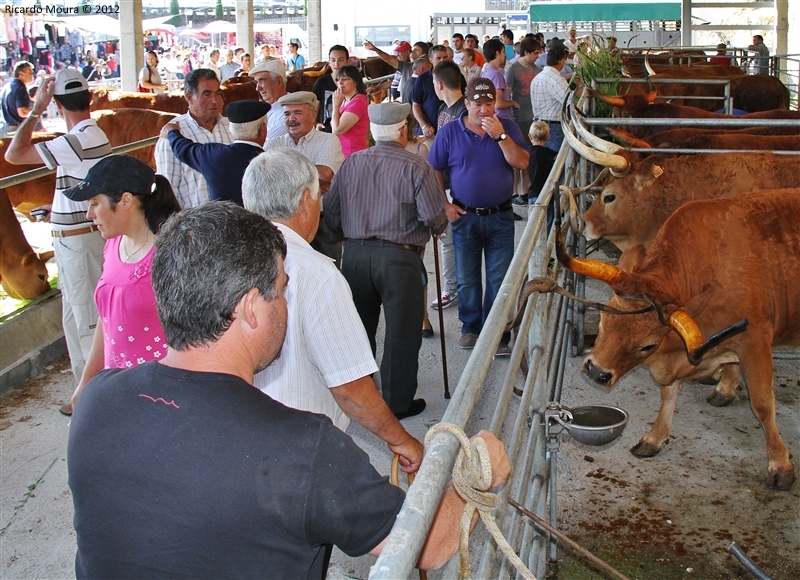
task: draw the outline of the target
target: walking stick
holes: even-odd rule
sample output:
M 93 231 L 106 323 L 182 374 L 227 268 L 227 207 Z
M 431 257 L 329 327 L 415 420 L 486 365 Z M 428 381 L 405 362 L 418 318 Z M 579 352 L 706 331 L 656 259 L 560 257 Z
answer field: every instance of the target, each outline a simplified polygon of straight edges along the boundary
M 432 236 L 434 257 L 436 284 L 437 292 L 438 312 L 440 327 L 440 337 L 442 357 L 444 388 L 444 398 L 448 401 L 451 397 L 449 389 L 446 354 L 445 335 L 443 317 L 443 310 L 441 300 L 442 293 L 440 268 L 438 246 L 438 236 Z

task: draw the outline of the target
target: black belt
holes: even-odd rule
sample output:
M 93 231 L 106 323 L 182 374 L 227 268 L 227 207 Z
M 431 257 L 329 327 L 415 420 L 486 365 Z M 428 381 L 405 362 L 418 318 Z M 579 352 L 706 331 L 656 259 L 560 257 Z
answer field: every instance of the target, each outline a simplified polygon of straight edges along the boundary
M 384 247 L 395 247 L 414 252 L 418 255 L 422 255 L 424 251 L 424 247 L 410 244 L 400 244 L 385 240 L 374 238 L 368 239 L 347 239 L 347 242 L 351 242 L 369 246 Z
M 488 216 L 497 213 L 510 210 L 513 208 L 512 203 L 510 198 L 499 205 L 490 207 L 470 207 L 465 205 L 457 199 L 453 198 L 453 204 L 465 210 L 469 213 L 473 213 L 479 216 Z

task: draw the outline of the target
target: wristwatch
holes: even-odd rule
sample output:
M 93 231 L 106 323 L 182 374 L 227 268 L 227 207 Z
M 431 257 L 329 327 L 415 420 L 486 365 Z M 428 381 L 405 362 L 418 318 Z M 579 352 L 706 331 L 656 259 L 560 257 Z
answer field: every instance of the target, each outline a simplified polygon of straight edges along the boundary
M 496 139 L 495 137 L 495 141 L 498 142 L 504 141 L 507 137 L 508 136 L 504 133 L 501 133 Z

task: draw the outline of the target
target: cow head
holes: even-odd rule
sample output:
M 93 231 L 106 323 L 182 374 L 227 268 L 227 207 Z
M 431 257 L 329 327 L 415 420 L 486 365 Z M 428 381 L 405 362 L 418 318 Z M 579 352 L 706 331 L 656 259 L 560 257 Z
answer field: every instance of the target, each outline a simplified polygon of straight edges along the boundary
M 31 252 L 24 255 L 17 264 L 4 264 L 3 270 L 0 274 L 0 283 L 9 297 L 20 300 L 32 299 L 47 293 L 51 290 L 48 280 L 48 273 L 45 262 L 54 256 L 52 251 L 38 255 Z
M 589 378 L 601 385 L 611 387 L 626 373 L 635 366 L 644 362 L 657 351 L 670 331 L 674 330 L 683 341 L 688 361 L 691 365 L 698 365 L 707 351 L 747 328 L 747 320 L 739 321 L 704 341 L 702 332 L 691 315 L 702 311 L 708 296 L 708 288 L 682 305 L 671 303 L 663 297 L 656 299 L 648 295 L 647 281 L 642 279 L 637 272 L 628 272 L 614 265 L 597 260 L 570 257 L 564 248 L 561 227 L 558 223 L 556 241 L 556 252 L 560 263 L 569 270 L 607 283 L 616 292 L 609 305 L 614 312 L 603 312 L 595 349 L 585 360 L 583 369 Z M 648 303 L 652 305 L 652 309 L 645 311 L 640 307 Z M 644 252 L 639 250 L 636 255 L 643 258 Z

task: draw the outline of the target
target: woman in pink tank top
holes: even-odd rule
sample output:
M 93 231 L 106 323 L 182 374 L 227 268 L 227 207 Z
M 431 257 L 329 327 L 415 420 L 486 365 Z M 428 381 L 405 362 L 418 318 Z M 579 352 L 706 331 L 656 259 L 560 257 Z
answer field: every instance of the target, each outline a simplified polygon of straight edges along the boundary
M 88 201 L 87 218 L 92 220 L 105 240 L 103 273 L 94 294 L 99 316 L 90 353 L 80 381 L 72 397 L 73 407 L 83 387 L 101 370 L 112 368 L 128 368 L 165 357 L 168 346 L 157 313 L 150 273 L 156 235 L 160 227 L 172 213 L 181 210 L 168 179 L 155 173 L 147 164 L 127 155 L 112 155 L 102 159 L 90 169 L 82 183 L 65 191 L 66 196 L 75 201 Z

